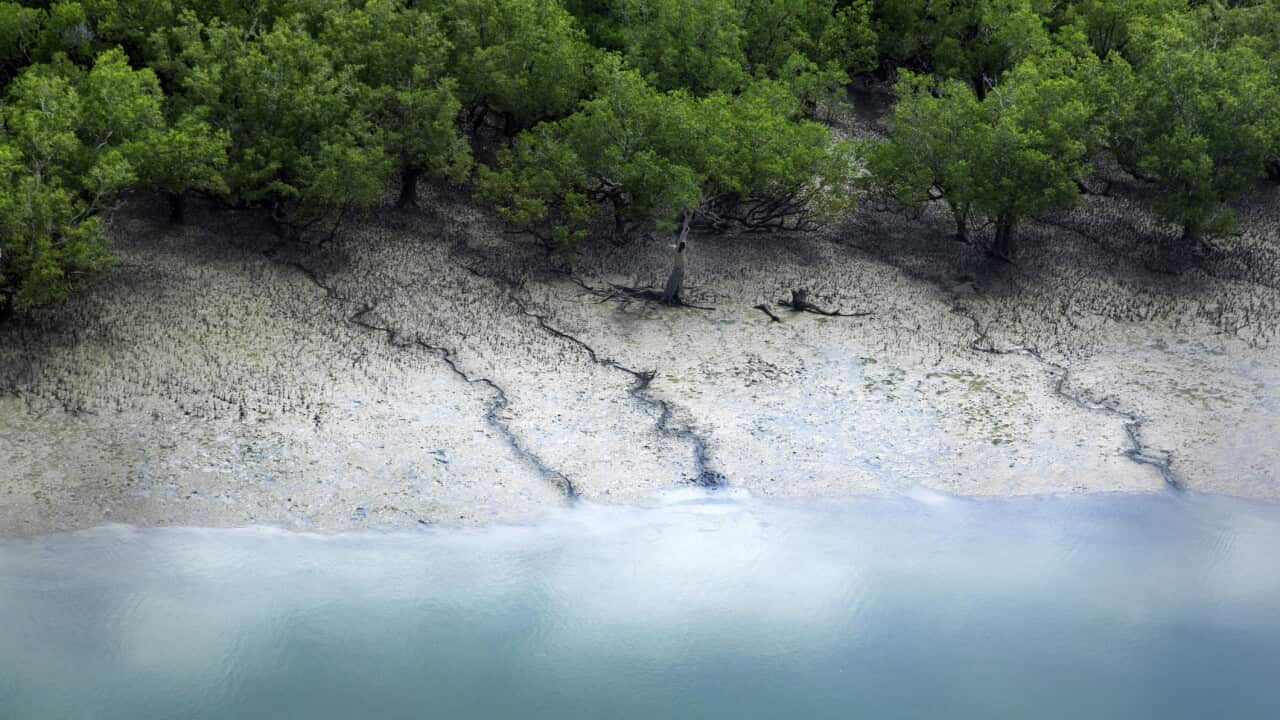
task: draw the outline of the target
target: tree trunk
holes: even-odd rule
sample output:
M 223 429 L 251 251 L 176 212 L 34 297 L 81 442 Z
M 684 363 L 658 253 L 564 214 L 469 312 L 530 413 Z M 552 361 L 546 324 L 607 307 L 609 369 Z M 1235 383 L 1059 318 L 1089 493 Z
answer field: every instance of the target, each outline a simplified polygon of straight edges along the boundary
M 1193 247 L 1201 242 L 1201 234 L 1198 223 L 1188 223 L 1183 226 L 1181 237 L 1181 241 L 1184 247 Z
M 297 238 L 297 228 L 290 220 L 287 213 L 279 202 L 272 207 L 271 218 L 276 235 L 281 241 L 288 242 L 294 242 Z
M 681 228 L 678 240 L 674 248 L 672 268 L 664 289 L 662 300 L 666 305 L 682 305 L 681 295 L 684 279 L 686 262 L 687 239 L 691 213 L 686 211 L 683 215 Z
M 614 220 L 614 227 L 613 231 L 614 239 L 618 240 L 624 237 L 626 229 L 626 220 L 624 210 L 624 205 L 620 199 L 616 198 L 612 200 Z
M 967 208 L 957 205 L 948 203 L 952 212 L 956 228 L 955 238 L 958 240 L 965 243 L 969 242 L 967 223 Z
M 975 95 L 980 102 L 984 100 L 988 93 L 987 77 L 982 73 L 978 73 L 973 80 Z
M 1179 251 L 1186 257 L 1203 255 L 1209 246 L 1204 235 L 1202 222 L 1184 224 L 1178 247 Z
M 1169 269 L 1174 272 L 1182 272 L 1189 264 L 1192 258 L 1201 257 L 1206 253 L 1207 245 L 1203 237 L 1202 226 L 1198 223 L 1188 223 L 1183 226 L 1181 235 L 1177 242 L 1173 243 L 1168 259 Z
M 5 286 L 0 286 L 0 323 L 11 317 L 14 311 L 14 295 L 16 291 L 16 285 L 9 285 Z M 3 245 L 0 245 L 0 277 L 6 276 L 6 260 Z
M 993 256 L 1004 261 L 1012 262 L 1015 253 L 1014 234 L 1016 225 L 1013 220 L 1006 218 L 998 219 L 995 240 L 992 251 Z
M 1267 159 L 1265 163 L 1267 178 L 1273 182 L 1280 183 L 1280 156 L 1275 156 Z
M 417 207 L 417 195 L 418 183 L 421 173 L 417 168 L 410 166 L 406 166 L 402 169 L 401 186 L 401 190 L 397 203 L 397 207 L 403 209 Z
M 482 128 L 487 118 L 488 112 L 487 107 L 482 104 L 478 104 L 466 111 L 470 114 L 469 122 L 471 138 L 477 139 Z
M 186 198 L 184 193 L 180 192 L 166 192 L 169 208 L 169 223 L 175 225 L 185 225 L 185 212 Z

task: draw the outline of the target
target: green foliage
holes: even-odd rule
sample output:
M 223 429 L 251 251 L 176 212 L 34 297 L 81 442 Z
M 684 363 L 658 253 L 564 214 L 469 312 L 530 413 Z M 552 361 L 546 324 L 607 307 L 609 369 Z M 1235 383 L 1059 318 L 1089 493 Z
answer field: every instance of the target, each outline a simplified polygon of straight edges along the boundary
M 1280 64 L 1280 0 L 1256 0 L 1252 2 L 1232 3 L 1228 7 L 1214 6 L 1211 13 L 1211 22 L 1205 23 L 1214 33 L 1248 45 L 1267 58 L 1273 67 Z
M 870 178 L 876 186 L 904 205 L 921 205 L 938 195 L 946 202 L 955 220 L 958 236 L 967 237 L 972 201 L 967 189 L 965 134 L 981 123 L 981 106 L 973 92 L 963 83 L 956 80 L 936 81 L 928 76 L 902 71 L 895 89 L 899 99 L 889 119 L 891 129 L 888 141 L 869 144 L 863 147 Z
M 461 99 L 477 123 L 490 111 L 504 119 L 504 131 L 513 134 L 542 120 L 558 118 L 570 113 L 589 91 L 592 79 L 591 68 L 599 52 L 589 44 L 573 17 L 560 3 L 543 0 L 441 0 L 441 11 L 454 47 L 451 62 L 458 81 Z
M 1048 50 L 1049 36 L 1044 24 L 1045 17 L 1027 0 L 881 0 L 876 4 L 873 17 L 882 56 L 888 63 L 928 70 L 969 83 L 981 97 L 1003 74 L 1021 61 Z
M 1215 45 L 1225 42 L 1252 49 L 1267 65 L 1273 87 L 1280 87 L 1280 0 L 1245 0 L 1240 2 L 1213 5 L 1201 11 L 1200 24 L 1201 33 L 1200 42 Z M 1280 182 L 1280 129 L 1273 129 L 1269 148 L 1266 153 L 1266 174 L 1273 181 Z
M 799 120 L 801 107 L 786 86 L 772 81 L 756 81 L 739 95 L 714 94 L 700 102 L 699 132 L 692 140 L 699 145 L 683 151 L 698 160 L 695 168 L 703 177 L 703 197 L 709 199 L 712 210 L 728 211 L 728 219 L 746 223 L 768 221 L 759 227 L 774 227 L 783 217 L 770 218 L 759 215 L 735 216 L 734 211 L 740 203 L 784 201 L 788 213 L 826 216 L 853 208 L 848 182 L 853 170 L 850 144 L 835 142 L 829 129 L 821 124 Z
M 736 91 L 746 81 L 744 45 L 747 33 L 743 25 L 741 11 L 734 0 L 618 0 L 615 12 L 624 53 L 628 63 L 648 75 L 659 88 L 667 90 L 681 88 L 697 94 L 719 91 Z
M 997 227 L 997 254 L 1011 255 L 1013 231 L 1024 218 L 1079 201 L 1075 181 L 1087 172 L 1087 154 L 1091 130 L 1092 107 L 1082 84 L 1065 71 L 1061 57 L 1019 63 L 981 102 L 967 86 L 956 80 L 935 81 L 904 71 L 897 89 L 900 99 L 890 119 L 892 128 L 888 142 L 868 147 L 868 164 L 873 180 L 903 202 L 918 204 L 937 196 L 945 200 L 954 215 L 958 234 L 965 236 L 970 219 L 983 215 Z
M 745 33 L 744 46 L 748 68 L 758 76 L 776 77 L 797 54 L 817 64 L 848 72 L 858 72 L 874 67 L 876 59 L 876 37 L 871 25 L 871 2 L 864 0 L 838 4 L 833 0 L 737 0 Z
M 876 64 L 876 38 L 871 23 L 871 0 L 642 0 L 571 0 L 567 5 L 589 30 L 591 39 L 600 47 L 617 52 L 628 66 L 638 70 L 660 89 L 682 89 L 701 96 L 714 92 L 738 92 L 753 79 L 777 79 L 787 82 L 811 114 L 821 106 L 835 106 L 849 81 L 848 73 L 865 71 Z
M 15 2 L 0 2 L 0 84 L 6 82 L 22 69 L 34 61 L 43 26 L 44 14 L 36 8 L 25 7 Z
M 96 42 L 101 45 L 122 47 L 136 65 L 147 61 L 149 39 L 152 34 L 170 26 L 176 21 L 177 9 L 173 0 L 79 0 L 84 8 Z M 186 7 L 192 3 L 179 2 L 177 7 Z
M 757 78 L 771 78 L 785 81 L 811 117 L 821 108 L 833 108 L 840 105 L 851 73 L 869 70 L 876 65 L 876 36 L 871 24 L 869 0 L 858 0 L 839 6 L 831 0 L 738 0 L 743 15 L 747 67 Z
M 1269 150 L 1280 146 L 1280 87 L 1267 60 L 1248 43 L 1219 44 L 1197 40 L 1198 29 L 1192 17 L 1184 16 L 1149 27 L 1134 43 L 1139 45 L 1134 65 L 1114 54 L 1109 59 L 1098 93 L 1106 99 L 1104 119 L 1111 151 L 1124 167 L 1153 183 L 1159 194 L 1154 208 L 1158 219 L 1181 226 L 1187 239 L 1226 232 L 1235 222 L 1225 203 L 1245 195 L 1262 175 Z
M 820 66 L 803 55 L 796 53 L 791 56 L 778 74 L 778 78 L 790 91 L 794 100 L 798 101 L 807 116 L 818 117 L 824 109 L 828 112 L 826 117 L 830 118 L 830 111 L 847 106 L 844 98 L 849 81 L 848 75 L 832 62 L 825 66 Z
M 1087 173 L 1092 109 L 1083 85 L 1049 58 L 1038 61 L 1027 60 L 1016 66 L 982 103 L 981 122 L 961 137 L 968 154 L 960 171 L 968 176 L 968 186 L 962 193 L 971 200 L 973 207 L 997 223 L 997 242 L 1010 242 L 1014 227 L 1026 217 L 1082 202 L 1075 182 Z M 1012 246 L 996 249 L 1007 255 Z
M 1061 6 L 1061 21 L 1081 33 L 1096 56 L 1104 60 L 1112 51 L 1124 55 L 1129 51 L 1133 33 L 1154 20 L 1187 5 L 1185 0 L 1073 0 Z
M 168 127 L 146 130 L 137 146 L 135 157 L 139 185 L 178 195 L 189 192 L 202 192 L 225 195 L 228 189 L 222 173 L 226 166 L 230 137 L 228 132 L 216 129 L 192 115 L 183 115 Z
M 1155 214 L 1195 239 L 1230 227 L 1228 207 L 1267 172 L 1280 179 L 1280 0 L 455 0 L 0 0 L 0 84 L 5 100 L 0 140 L 0 293 L 7 309 L 56 299 L 88 272 L 105 265 L 104 212 L 118 194 L 134 187 L 168 193 L 178 218 L 185 193 L 202 192 L 267 209 L 290 231 L 345 208 L 378 204 L 397 175 L 403 204 L 413 203 L 419 178 L 477 184 L 477 192 L 518 224 L 546 231 L 570 249 L 605 219 L 618 231 L 667 228 L 691 211 L 703 222 L 760 229 L 781 227 L 850 205 L 851 151 L 807 119 L 843 105 L 851 75 L 872 71 L 899 78 L 889 141 L 864 146 L 868 182 L 906 204 L 945 200 L 961 234 L 983 220 L 996 226 L 997 251 L 1006 254 L 1020 220 L 1079 201 L 1075 181 L 1089 170 L 1085 158 L 1108 155 L 1156 189 Z M 475 169 L 472 155 L 497 161 Z
M 667 94 L 656 91 L 636 72 L 618 70 L 607 80 L 595 98 L 584 103 L 581 111 L 559 122 L 542 124 L 522 134 L 511 148 L 500 153 L 498 169 L 480 168 L 480 194 L 516 224 L 531 227 L 550 225 L 556 241 L 568 248 L 583 239 L 600 205 L 609 205 L 619 223 L 649 216 L 669 221 L 678 211 L 698 204 L 702 193 L 695 172 L 678 156 L 697 101 L 683 92 Z
M 33 8 L 30 4 L 15 2 L 0 2 L 0 83 L 7 82 L 23 68 L 31 64 L 48 62 L 58 57 L 64 57 L 84 63 L 91 61 L 95 54 L 94 32 L 88 16 L 80 3 L 62 0 L 51 4 L 37 3 Z
M 138 162 L 153 132 L 163 132 L 162 97 L 155 75 L 149 70 L 133 71 L 120 50 L 104 52 L 87 72 L 65 63 L 57 67 L 35 65 L 17 78 L 8 89 L 3 109 L 4 131 L 0 138 L 0 310 L 27 307 L 56 300 L 66 295 L 77 282 L 109 264 L 101 211 L 135 179 Z
M 931 34 L 931 22 L 926 13 L 929 0 L 875 0 L 872 14 L 872 22 L 878 43 L 878 54 L 886 63 L 918 69 L 927 55 L 926 50 Z
M 201 114 L 216 127 L 229 133 L 231 144 L 225 179 L 231 195 L 239 201 L 269 205 L 280 217 L 306 224 L 330 209 L 377 204 L 391 169 L 383 139 L 371 120 L 375 109 L 365 105 L 366 93 L 353 66 L 333 62 L 334 54 L 310 33 L 302 16 L 279 20 L 269 31 L 247 36 L 241 29 L 221 24 L 206 25 L 188 14 L 176 34 L 177 55 L 172 66 L 182 95 L 181 105 Z
M 684 91 L 658 91 L 634 70 L 617 70 L 607 79 L 597 97 L 585 103 L 579 112 L 557 123 L 544 123 L 520 136 L 514 146 L 501 154 L 498 169 L 481 168 L 480 192 L 510 219 L 524 226 L 549 226 L 554 239 L 568 249 L 584 238 L 593 220 L 608 212 L 619 230 L 628 223 L 669 230 L 684 211 L 726 206 L 764 196 L 807 201 L 847 199 L 839 173 L 848 170 L 825 127 L 792 119 L 799 106 L 786 88 L 766 81 L 737 96 L 716 92 L 701 99 Z
M 851 74 L 872 69 L 877 65 L 878 36 L 874 27 L 872 16 L 873 3 L 869 0 L 847 0 L 838 3 L 834 13 L 820 37 L 814 54 L 817 59 L 835 63 Z
M 451 44 L 435 16 L 423 10 L 405 7 L 403 0 L 370 0 L 361 9 L 328 11 L 325 26 L 320 38 L 321 44 L 342 57 L 345 63 L 357 69 L 362 92 L 361 105 L 371 110 L 387 156 L 394 161 L 406 185 L 406 191 L 411 193 L 419 176 L 449 179 L 458 183 L 467 177 L 471 163 L 470 147 L 455 124 L 462 105 L 455 95 L 456 81 L 447 75 Z
M 45 12 L 44 21 L 39 50 L 39 57 L 43 60 L 51 59 L 59 54 L 64 54 L 76 61 L 84 62 L 92 58 L 95 48 L 93 28 L 87 13 L 80 3 L 68 0 L 63 0 L 51 4 Z

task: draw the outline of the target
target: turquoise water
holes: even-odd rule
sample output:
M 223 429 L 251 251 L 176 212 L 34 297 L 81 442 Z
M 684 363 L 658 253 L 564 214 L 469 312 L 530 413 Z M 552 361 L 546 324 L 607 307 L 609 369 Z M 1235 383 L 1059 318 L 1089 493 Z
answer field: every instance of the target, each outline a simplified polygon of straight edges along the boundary
M 649 508 L 581 507 L 530 526 L 385 534 L 302 535 L 262 529 L 230 530 L 104 528 L 80 533 L 0 542 L 0 716 L 3 720 L 214 718 L 984 718 L 1195 719 L 1280 717 L 1280 507 L 1189 495 L 960 500 L 929 496 L 790 505 L 733 495 L 670 495 Z

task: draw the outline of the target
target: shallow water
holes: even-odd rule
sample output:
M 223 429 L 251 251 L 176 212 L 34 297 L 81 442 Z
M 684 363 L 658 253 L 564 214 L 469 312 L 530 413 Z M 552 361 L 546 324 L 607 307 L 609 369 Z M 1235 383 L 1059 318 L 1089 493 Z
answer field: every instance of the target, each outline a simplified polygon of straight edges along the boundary
M 802 504 L 690 493 L 667 496 L 648 508 L 583 506 L 531 526 L 386 534 L 300 535 L 271 530 L 132 529 L 123 527 L 0 542 L 0 717 L 6 720 L 198 718 L 985 718 L 1275 718 L 1280 709 L 1280 507 L 1190 495 L 959 500 L 932 496 Z

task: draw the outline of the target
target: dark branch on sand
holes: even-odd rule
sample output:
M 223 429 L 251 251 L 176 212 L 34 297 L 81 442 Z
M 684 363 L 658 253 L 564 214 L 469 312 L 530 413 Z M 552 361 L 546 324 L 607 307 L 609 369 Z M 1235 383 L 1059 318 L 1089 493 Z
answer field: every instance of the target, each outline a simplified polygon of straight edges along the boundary
M 606 283 L 607 287 L 594 287 L 575 276 L 570 276 L 571 281 L 588 293 L 601 299 L 597 303 L 613 301 L 627 302 L 635 301 L 669 305 L 668 306 L 710 311 L 716 308 L 694 304 L 682 299 L 678 299 L 673 302 L 667 302 L 664 298 L 664 290 L 653 286 L 626 286 L 610 282 Z
M 808 300 L 808 289 L 792 289 L 790 300 L 780 300 L 779 304 L 790 309 L 794 312 L 806 312 L 829 317 L 866 317 L 874 314 L 870 311 L 862 311 L 849 313 L 827 310 L 815 305 Z
M 762 303 L 752 307 L 759 310 L 765 314 L 775 323 L 781 322 L 781 319 L 775 314 L 767 303 Z

